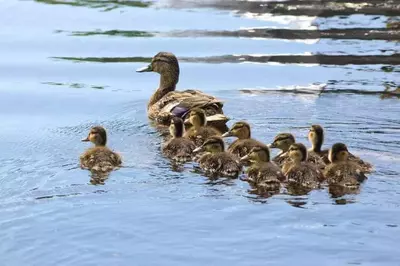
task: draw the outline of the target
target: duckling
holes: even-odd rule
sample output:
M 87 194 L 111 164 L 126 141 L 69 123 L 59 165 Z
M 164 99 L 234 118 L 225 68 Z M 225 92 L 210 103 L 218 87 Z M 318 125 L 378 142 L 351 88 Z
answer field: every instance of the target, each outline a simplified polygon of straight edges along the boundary
M 220 136 L 221 134 L 218 130 L 210 126 L 207 126 L 207 121 L 205 111 L 199 108 L 193 108 L 190 112 L 190 114 L 188 120 L 192 125 L 192 127 L 185 133 L 184 137 L 188 138 L 195 142 L 196 146 L 201 146 L 204 142 L 207 139 L 212 136 Z
M 207 152 L 201 156 L 198 161 L 201 169 L 203 169 L 205 173 L 214 176 L 222 176 L 236 178 L 240 173 L 242 168 L 239 162 L 239 158 L 225 151 L 224 143 L 222 138 L 217 136 L 213 136 L 206 140 L 203 145 L 195 149 L 194 152 L 202 152 L 200 151 Z
M 342 143 L 335 143 L 330 150 L 329 157 L 331 164 L 326 167 L 324 174 L 327 180 L 330 185 L 335 185 L 342 186 L 350 188 L 354 188 L 358 187 L 360 183 L 364 181 L 366 178 L 362 167 L 355 162 L 349 160 L 349 152 L 346 145 Z
M 191 160 L 193 151 L 196 147 L 193 141 L 189 139 L 183 137 L 184 133 L 184 123 L 182 119 L 178 117 L 173 117 L 171 120 L 169 129 L 171 134 L 172 138 L 165 143 L 162 148 L 163 154 L 170 159 L 182 163 L 187 162 Z
M 241 121 L 236 123 L 232 126 L 230 130 L 222 135 L 223 138 L 230 137 L 234 136 L 238 138 L 228 147 L 228 152 L 232 153 L 240 158 L 246 155 L 250 152 L 252 148 L 257 147 L 261 147 L 266 148 L 266 145 L 256 140 L 251 138 L 251 132 L 250 125 L 243 121 Z
M 324 141 L 324 132 L 323 128 L 319 125 L 312 125 L 309 132 L 308 137 L 311 143 L 312 143 L 312 147 L 309 151 L 309 154 L 316 154 L 321 157 L 326 164 L 330 164 L 330 161 L 328 157 L 329 155 L 329 150 L 321 150 L 322 145 Z M 349 154 L 349 160 L 352 161 L 361 166 L 364 172 L 369 172 L 373 171 L 373 166 L 369 163 L 364 161 L 358 157 L 350 153 Z
M 168 125 L 172 117 L 174 116 L 181 117 L 184 121 L 192 108 L 200 108 L 205 111 L 209 124 L 225 132 L 227 129 L 226 123 L 229 119 L 223 114 L 223 102 L 215 97 L 196 90 L 175 91 L 179 78 L 180 70 L 178 60 L 174 54 L 167 52 L 160 52 L 154 56 L 150 64 L 143 68 L 138 69 L 137 72 L 158 72 L 161 76 L 159 87 L 151 97 L 147 105 L 148 116 L 151 120 L 155 120 L 159 124 Z
M 285 178 L 280 168 L 270 161 L 270 153 L 268 147 L 259 147 L 257 146 L 252 149 L 249 154 L 241 158 L 241 161 L 245 161 L 250 160 L 251 165 L 246 171 L 248 177 L 241 180 L 247 181 L 251 184 L 257 187 L 261 187 L 266 188 L 273 190 L 279 190 L 280 186 L 280 182 L 285 181 Z
M 277 165 L 281 167 L 287 162 L 290 160 L 288 151 L 289 151 L 290 146 L 295 143 L 295 138 L 292 134 L 288 133 L 280 133 L 275 137 L 273 143 L 266 145 L 270 148 L 276 148 L 281 150 L 281 151 L 278 155 L 273 158 L 273 160 Z M 309 153 L 307 158 L 307 162 L 314 164 L 320 169 L 324 169 L 325 168 L 325 164 L 323 160 L 317 155 L 313 153 Z
M 299 143 L 295 143 L 290 146 L 289 151 L 289 155 L 291 162 L 285 163 L 282 169 L 283 172 L 287 178 L 289 183 L 312 189 L 317 188 L 320 182 L 324 181 L 324 177 L 321 171 L 311 163 L 307 162 L 307 148 L 303 144 Z
M 107 137 L 106 130 L 100 126 L 92 127 L 86 139 L 82 139 L 83 142 L 91 142 L 96 146 L 91 148 L 86 151 L 80 156 L 80 165 L 82 169 L 87 169 L 93 172 L 98 173 L 104 173 L 109 172 L 118 167 L 122 164 L 122 160 L 120 155 L 116 153 L 111 150 L 106 146 L 107 141 Z
M 330 162 L 328 158 L 328 156 L 329 150 L 326 149 L 322 150 L 322 146 L 324 141 L 324 132 L 323 128 L 319 125 L 312 125 L 309 130 L 308 137 L 309 141 L 311 142 L 312 146 L 307 153 L 321 157 L 325 164 L 329 164 Z

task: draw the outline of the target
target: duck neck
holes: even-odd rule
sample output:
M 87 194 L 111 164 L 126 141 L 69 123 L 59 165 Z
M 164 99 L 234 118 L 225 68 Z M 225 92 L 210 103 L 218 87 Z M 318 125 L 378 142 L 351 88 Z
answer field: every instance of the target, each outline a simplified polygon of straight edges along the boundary
M 180 72 L 176 73 L 172 71 L 168 71 L 161 74 L 159 87 L 151 97 L 147 107 L 149 107 L 157 102 L 162 98 L 168 93 L 175 90 L 177 84 L 179 79 L 179 73 Z
M 322 144 L 323 141 L 320 139 L 318 139 L 318 140 L 312 143 L 312 151 L 317 152 L 321 152 Z

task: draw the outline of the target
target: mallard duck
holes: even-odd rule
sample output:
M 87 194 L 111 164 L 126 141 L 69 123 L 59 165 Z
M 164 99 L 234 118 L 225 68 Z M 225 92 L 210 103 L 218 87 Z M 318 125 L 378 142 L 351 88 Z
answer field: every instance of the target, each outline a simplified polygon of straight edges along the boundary
M 221 134 L 218 130 L 210 126 L 207 126 L 206 114 L 205 114 L 204 110 L 203 110 L 199 108 L 193 108 L 190 112 L 190 114 L 188 120 L 192 126 L 189 130 L 187 130 L 184 136 L 185 137 L 190 139 L 195 142 L 196 146 L 201 146 L 204 142 L 207 139 L 212 136 L 220 136 Z
M 247 170 L 247 178 L 241 180 L 247 181 L 251 184 L 257 187 L 268 188 L 274 190 L 279 190 L 280 186 L 280 182 L 284 181 L 285 178 L 280 168 L 276 165 L 270 161 L 270 153 L 268 147 L 254 147 L 249 154 L 241 158 L 241 161 L 250 161 L 251 165 Z
M 168 124 L 173 116 L 179 117 L 185 120 L 191 109 L 196 107 L 204 110 L 207 116 L 207 120 L 209 124 L 225 132 L 227 130 L 226 123 L 229 119 L 223 114 L 223 102 L 215 97 L 206 94 L 200 91 L 196 90 L 175 91 L 177 82 L 178 84 L 180 70 L 178 60 L 174 54 L 167 52 L 160 52 L 154 56 L 151 62 L 148 66 L 137 70 L 137 72 L 158 72 L 161 76 L 159 87 L 149 100 L 147 108 L 149 118 L 156 121 L 159 124 L 169 125 Z
M 299 143 L 295 143 L 290 146 L 289 151 L 289 156 L 291 161 L 284 164 L 282 170 L 290 184 L 294 184 L 313 189 L 318 187 L 320 182 L 324 181 L 324 177 L 321 171 L 311 163 L 307 162 L 307 148 L 303 144 Z
M 324 131 L 321 125 L 312 125 L 309 131 L 308 136 L 309 140 L 312 144 L 312 148 L 309 150 L 309 154 L 316 154 L 321 157 L 326 164 L 330 163 L 329 157 L 328 159 L 329 154 L 329 150 L 326 149 L 324 150 L 321 149 L 324 141 Z M 354 162 L 360 165 L 362 168 L 364 172 L 370 172 L 374 169 L 370 163 L 364 161 L 358 157 L 350 153 L 349 154 L 349 160 Z
M 100 126 L 96 126 L 92 127 L 86 139 L 82 139 L 83 142 L 92 142 L 95 146 L 89 149 L 83 153 L 80 157 L 80 164 L 82 169 L 88 169 L 92 172 L 103 173 L 109 172 L 122 164 L 121 156 L 111 150 L 106 146 L 107 141 L 107 137 L 106 130 Z
M 183 163 L 191 160 L 193 151 L 196 147 L 193 141 L 187 138 L 183 138 L 185 128 L 184 127 L 184 123 L 182 119 L 178 117 L 173 117 L 170 122 L 170 126 L 169 128 L 172 138 L 165 143 L 162 147 L 162 151 L 165 156 L 177 162 Z
M 289 160 L 290 160 L 288 151 L 289 151 L 290 146 L 295 143 L 295 137 L 290 133 L 279 133 L 274 139 L 272 143 L 267 145 L 267 147 L 280 149 L 281 151 L 278 155 L 273 158 L 273 161 L 281 167 Z M 323 169 L 325 168 L 325 164 L 321 157 L 313 153 L 309 153 L 307 158 L 307 162 L 315 164 L 319 169 Z
M 329 157 L 331 164 L 326 167 L 324 174 L 327 180 L 330 185 L 337 185 L 351 188 L 358 187 L 360 183 L 366 179 L 363 169 L 360 165 L 353 161 L 349 161 L 349 152 L 346 145 L 342 143 L 335 143 L 330 150 Z
M 223 138 L 228 137 L 238 137 L 228 148 L 228 152 L 232 153 L 240 158 L 246 155 L 250 152 L 252 148 L 257 147 L 262 147 L 264 148 L 268 146 L 256 140 L 251 138 L 251 131 L 250 126 L 247 122 L 241 121 L 235 123 L 230 129 L 230 130 L 222 135 Z
M 225 151 L 223 139 L 217 136 L 213 136 L 215 137 L 211 137 L 204 142 L 203 145 L 195 149 L 194 152 L 206 152 L 199 159 L 198 161 L 201 169 L 207 174 L 214 176 L 237 177 L 241 171 L 241 166 L 237 157 L 232 154 Z

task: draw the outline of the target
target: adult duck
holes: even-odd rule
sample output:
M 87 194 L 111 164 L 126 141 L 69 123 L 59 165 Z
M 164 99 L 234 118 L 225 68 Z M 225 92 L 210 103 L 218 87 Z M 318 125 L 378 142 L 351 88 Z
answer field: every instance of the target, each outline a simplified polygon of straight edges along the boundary
M 174 116 L 182 118 L 184 122 L 188 115 L 193 108 L 200 108 L 205 111 L 207 118 L 208 125 L 213 126 L 223 132 L 227 131 L 226 123 L 229 119 L 223 114 L 223 102 L 215 97 L 196 90 L 175 91 L 179 78 L 180 70 L 178 60 L 174 54 L 167 52 L 160 52 L 154 56 L 151 62 L 148 66 L 138 69 L 137 72 L 157 72 L 161 75 L 159 87 L 151 97 L 148 103 L 147 110 L 149 118 L 156 121 L 157 124 L 168 125 Z

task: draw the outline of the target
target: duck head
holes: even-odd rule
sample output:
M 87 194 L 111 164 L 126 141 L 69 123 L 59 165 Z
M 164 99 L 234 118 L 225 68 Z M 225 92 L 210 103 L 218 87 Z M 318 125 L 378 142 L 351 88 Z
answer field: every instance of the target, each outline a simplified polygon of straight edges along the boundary
M 337 162 L 345 161 L 348 159 L 349 153 L 346 145 L 342 143 L 335 143 L 332 147 L 329 152 L 329 159 L 332 163 Z
M 99 126 L 95 126 L 90 129 L 88 136 L 84 139 L 81 140 L 84 142 L 89 142 L 89 141 L 95 144 L 95 146 L 105 146 L 107 141 L 107 136 L 106 131 L 103 127 Z
M 214 136 L 207 139 L 203 144 L 203 145 L 195 149 L 194 152 L 204 152 L 202 151 L 213 153 L 222 152 L 225 150 L 224 146 L 224 142 L 222 138 Z
M 307 148 L 301 143 L 295 143 L 291 145 L 289 149 L 289 157 L 296 163 L 298 163 L 303 162 L 307 160 Z
M 236 137 L 240 139 L 247 139 L 251 138 L 251 133 L 250 126 L 247 122 L 241 121 L 234 124 L 229 131 L 223 134 L 222 137 Z
M 252 149 L 249 154 L 241 158 L 240 161 L 251 161 L 249 162 L 253 163 L 270 162 L 270 153 L 268 147 L 260 147 L 258 146 L 253 148 Z
M 295 139 L 293 135 L 289 133 L 281 133 L 276 136 L 271 144 L 268 144 L 268 147 L 271 148 L 276 148 L 282 150 L 282 152 L 287 152 L 289 149 L 291 145 L 295 143 Z
M 152 58 L 151 62 L 148 66 L 135 70 L 140 73 L 145 72 L 158 72 L 161 76 L 161 82 L 160 86 L 171 86 L 175 87 L 179 80 L 179 74 L 180 70 L 178 60 L 174 54 L 167 52 L 160 52 Z

